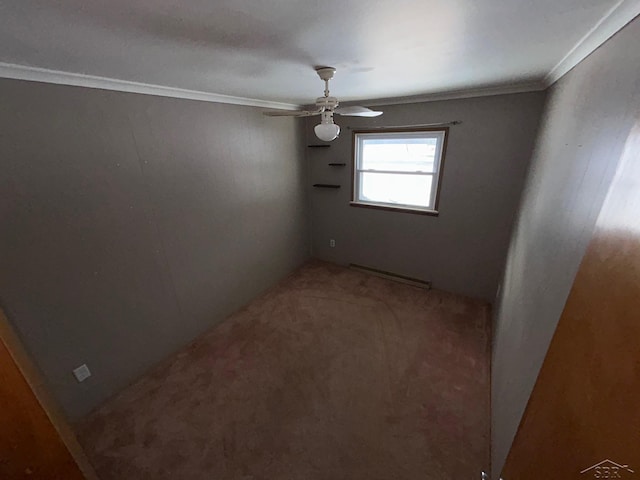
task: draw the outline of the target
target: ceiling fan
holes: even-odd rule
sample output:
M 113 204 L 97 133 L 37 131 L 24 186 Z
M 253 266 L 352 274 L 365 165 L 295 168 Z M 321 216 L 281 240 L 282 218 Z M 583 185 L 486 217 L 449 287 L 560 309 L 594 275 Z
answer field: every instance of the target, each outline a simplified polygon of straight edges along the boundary
M 268 116 L 287 116 L 304 117 L 308 116 L 321 115 L 321 123 L 315 126 L 314 130 L 317 137 L 324 141 L 332 141 L 339 135 L 340 127 L 333 122 L 333 115 L 369 117 L 375 117 L 380 115 L 384 112 L 372 110 L 366 107 L 358 106 L 353 106 L 339 107 L 339 103 L 336 97 L 330 96 L 329 87 L 329 82 L 333 77 L 336 69 L 332 67 L 319 67 L 315 69 L 318 75 L 325 83 L 324 96 L 317 98 L 315 104 L 316 110 L 297 110 L 293 111 L 281 110 L 277 110 L 265 111 L 264 114 Z

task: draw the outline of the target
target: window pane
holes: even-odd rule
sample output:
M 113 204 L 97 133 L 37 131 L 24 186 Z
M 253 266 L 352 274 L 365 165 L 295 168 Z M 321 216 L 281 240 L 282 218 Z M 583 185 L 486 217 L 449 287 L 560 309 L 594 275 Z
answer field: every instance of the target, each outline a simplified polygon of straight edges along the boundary
M 379 202 L 427 208 L 431 207 L 430 202 L 433 176 L 427 175 L 389 174 L 361 172 L 359 177 L 360 183 L 360 196 L 359 201 L 368 202 Z
M 437 138 L 401 138 L 397 139 L 389 138 L 387 139 L 363 139 L 361 157 L 363 162 L 359 169 L 368 170 L 411 171 L 429 172 L 434 173 Z

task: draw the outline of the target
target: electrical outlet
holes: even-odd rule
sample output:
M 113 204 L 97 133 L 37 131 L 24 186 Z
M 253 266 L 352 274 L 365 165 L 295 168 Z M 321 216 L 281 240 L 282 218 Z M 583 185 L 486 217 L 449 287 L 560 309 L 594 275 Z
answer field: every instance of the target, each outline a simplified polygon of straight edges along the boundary
M 86 364 L 83 364 L 73 370 L 73 374 L 78 382 L 82 382 L 91 376 L 91 372 Z
M 333 248 L 334 246 L 335 248 L 336 244 L 335 239 L 330 239 L 329 244 L 329 246 Z

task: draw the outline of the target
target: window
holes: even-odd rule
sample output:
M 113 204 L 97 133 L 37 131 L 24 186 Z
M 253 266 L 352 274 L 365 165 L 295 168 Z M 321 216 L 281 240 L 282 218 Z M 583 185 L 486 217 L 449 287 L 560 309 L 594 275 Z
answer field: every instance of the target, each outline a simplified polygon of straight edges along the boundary
M 437 215 L 439 189 L 448 128 L 432 129 L 361 131 L 354 131 L 354 158 L 353 197 L 351 205 L 358 206 L 389 209 Z

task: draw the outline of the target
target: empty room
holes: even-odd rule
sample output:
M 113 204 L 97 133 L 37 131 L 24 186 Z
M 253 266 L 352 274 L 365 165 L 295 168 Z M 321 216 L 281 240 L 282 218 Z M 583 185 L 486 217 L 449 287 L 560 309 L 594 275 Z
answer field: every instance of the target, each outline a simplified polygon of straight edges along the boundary
M 500 480 L 632 478 L 640 474 L 640 74 L 640 0 L 273 1 L 7 0 L 0 3 L 0 479 L 83 480 Z

